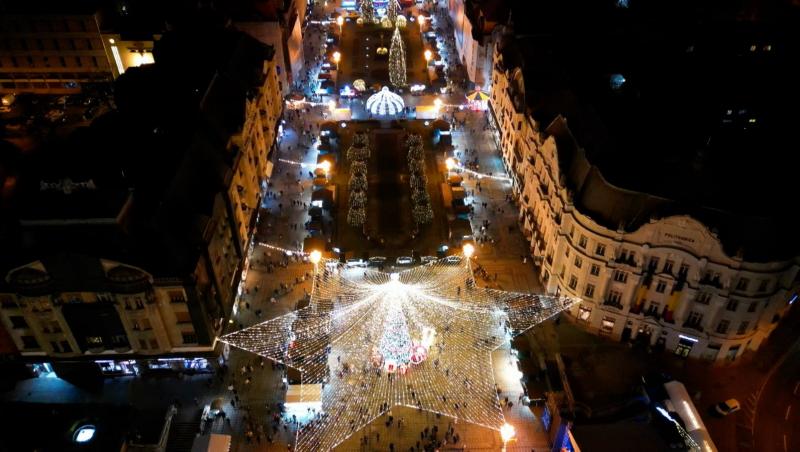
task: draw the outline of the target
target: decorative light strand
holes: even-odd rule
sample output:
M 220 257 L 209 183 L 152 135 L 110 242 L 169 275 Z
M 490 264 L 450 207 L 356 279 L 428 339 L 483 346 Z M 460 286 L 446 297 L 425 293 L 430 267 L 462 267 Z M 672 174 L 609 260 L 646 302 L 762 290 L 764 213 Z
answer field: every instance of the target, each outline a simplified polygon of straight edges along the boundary
M 302 373 L 301 401 L 308 402 L 313 387 L 321 399 L 321 411 L 298 431 L 296 451 L 330 450 L 392 407 L 398 405 L 422 409 L 498 430 L 505 423 L 494 381 L 491 353 L 514 335 L 519 334 L 576 303 L 579 299 L 507 292 L 476 287 L 469 265 L 458 255 L 430 263 L 393 274 L 368 269 L 347 267 L 334 260 L 324 260 L 315 266 L 314 283 L 310 304 L 304 308 L 222 337 L 223 342 L 299 369 Z

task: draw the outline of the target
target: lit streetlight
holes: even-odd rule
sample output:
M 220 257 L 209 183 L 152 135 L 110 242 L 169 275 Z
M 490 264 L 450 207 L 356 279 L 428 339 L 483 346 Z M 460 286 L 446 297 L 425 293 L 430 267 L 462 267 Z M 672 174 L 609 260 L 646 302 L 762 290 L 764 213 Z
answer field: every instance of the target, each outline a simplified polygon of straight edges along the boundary
M 322 256 L 321 252 L 317 250 L 313 250 L 309 255 L 309 260 L 316 266 L 321 260 Z
M 334 100 L 330 100 L 327 105 L 330 111 L 333 112 L 336 108 L 336 101 Z
M 507 443 L 515 439 L 515 428 L 511 425 L 506 423 L 501 426 L 500 431 L 501 438 L 503 442 L 503 451 L 505 451 Z
M 443 105 L 443 101 L 441 99 L 437 98 L 435 98 L 433 103 L 436 109 L 437 118 L 440 113 L 441 109 Z
M 473 245 L 469 243 L 465 243 L 462 248 L 462 252 L 465 257 L 469 259 L 470 258 L 474 255 L 475 249 Z
M 341 59 L 341 54 L 339 51 L 335 51 L 333 54 L 333 60 L 336 64 L 337 72 L 339 69 L 339 63 Z
M 340 29 L 340 36 L 342 32 L 342 27 L 344 22 L 344 18 L 343 16 L 339 16 L 336 20 L 336 22 L 338 25 Z
M 426 61 L 426 62 L 430 62 L 433 56 L 432 52 L 430 49 L 426 49 L 424 52 L 424 57 Z
M 424 27 L 426 19 L 426 17 L 422 15 L 419 15 L 418 18 L 418 22 L 421 30 Z
M 456 163 L 454 159 L 452 157 L 448 157 L 445 161 L 446 167 L 448 171 L 449 171 L 456 167 Z

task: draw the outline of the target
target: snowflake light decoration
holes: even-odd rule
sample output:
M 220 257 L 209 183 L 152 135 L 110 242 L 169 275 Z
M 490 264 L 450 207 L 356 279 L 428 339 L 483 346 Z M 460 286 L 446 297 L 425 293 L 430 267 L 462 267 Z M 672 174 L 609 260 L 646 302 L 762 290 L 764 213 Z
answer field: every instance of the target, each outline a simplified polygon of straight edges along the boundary
M 349 268 L 332 260 L 320 262 L 316 267 L 310 304 L 304 308 L 222 337 L 223 342 L 277 361 L 302 371 L 302 387 L 321 385 L 321 413 L 298 431 L 296 451 L 329 451 L 394 406 L 400 405 L 430 411 L 498 430 L 505 423 L 494 382 L 491 353 L 512 337 L 570 307 L 577 299 L 508 292 L 476 287 L 468 260 L 459 256 L 451 256 L 429 264 L 390 274 L 370 269 Z

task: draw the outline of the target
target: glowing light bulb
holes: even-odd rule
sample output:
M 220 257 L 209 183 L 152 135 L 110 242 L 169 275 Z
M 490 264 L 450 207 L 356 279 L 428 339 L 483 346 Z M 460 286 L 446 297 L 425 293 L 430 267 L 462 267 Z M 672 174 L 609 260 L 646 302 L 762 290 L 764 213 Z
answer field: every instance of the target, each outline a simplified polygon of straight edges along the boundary
M 319 263 L 321 259 L 322 255 L 320 251 L 316 250 L 313 250 L 309 255 L 309 260 L 315 265 Z
M 468 258 L 470 258 L 474 253 L 475 249 L 473 245 L 468 243 L 467 242 L 462 248 L 463 255 Z

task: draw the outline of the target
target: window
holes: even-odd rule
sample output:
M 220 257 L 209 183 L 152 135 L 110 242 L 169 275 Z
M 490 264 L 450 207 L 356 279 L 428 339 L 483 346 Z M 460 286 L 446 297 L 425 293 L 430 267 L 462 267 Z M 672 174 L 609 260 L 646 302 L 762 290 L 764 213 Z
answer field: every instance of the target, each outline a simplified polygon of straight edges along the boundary
M 28 328 L 28 325 L 23 316 L 9 316 L 9 320 L 11 321 L 12 327 L 12 328 L 17 329 L 21 329 Z
M 569 236 L 570 234 L 570 238 L 574 238 L 575 227 L 573 226 L 571 226 Z
M 197 343 L 197 336 L 192 332 L 182 332 L 182 339 L 184 344 L 192 344 Z
M 649 260 L 648 265 L 648 269 L 653 272 L 656 271 L 657 267 L 658 267 L 659 259 L 658 257 L 651 257 Z
M 722 319 L 717 326 L 716 331 L 719 334 L 726 334 L 730 325 L 730 321 L 725 319 Z
M 579 314 L 578 316 L 579 320 L 583 321 L 588 322 L 591 314 L 591 308 L 583 306 L 582 305 L 579 309 Z
M 562 264 L 559 274 L 559 276 L 562 280 L 564 278 L 565 272 L 565 265 Z
M 592 284 L 587 284 L 585 288 L 584 295 L 587 298 L 593 298 L 593 295 L 595 290 L 595 286 Z
M 593 276 L 598 276 L 600 272 L 600 267 L 596 264 L 591 264 L 590 270 L 590 274 Z
M 678 271 L 679 276 L 685 277 L 688 275 L 689 267 L 690 269 L 689 265 L 685 264 L 682 264 L 679 269 L 679 273 Z
M 655 289 L 657 293 L 664 293 L 666 289 L 666 282 L 662 280 L 659 280 L 656 286 L 656 289 Z
M 140 349 L 145 350 L 149 349 L 148 348 L 147 345 L 147 341 L 144 339 L 139 339 L 139 341 Z
M 757 307 L 757 303 L 758 302 L 754 301 L 749 304 L 747 312 L 750 313 L 752 313 L 756 311 Z
M 625 283 L 627 280 L 627 273 L 617 270 L 614 273 L 614 280 L 618 282 Z
M 581 235 L 578 244 L 580 247 L 585 249 L 588 243 L 588 238 L 585 236 Z
M 575 276 L 571 276 L 569 282 L 569 288 L 574 290 L 576 288 L 578 281 L 576 277 Z
M 574 262 L 575 267 L 577 268 L 581 268 L 582 266 L 582 261 L 581 257 L 577 256 L 576 255 Z
M 27 336 L 21 336 L 21 339 L 23 343 L 23 348 L 26 349 L 36 349 L 40 348 L 38 343 L 34 336 L 29 336 L 25 335 Z
M 155 350 L 159 349 L 159 345 L 157 340 L 155 339 L 150 339 L 149 341 L 150 349 Z
M 86 343 L 90 345 L 91 346 L 101 346 L 103 345 L 103 341 L 102 337 L 98 336 L 90 336 L 86 337 Z
M 703 318 L 703 314 L 696 311 L 691 311 L 687 319 L 686 324 L 689 325 L 699 325 Z
M 608 297 L 608 301 L 613 304 L 620 304 L 621 302 L 621 292 L 613 290 L 609 292 Z
M 768 289 L 768 280 L 764 279 L 762 279 L 759 283 L 758 291 L 761 292 L 766 292 Z
M 674 261 L 671 260 L 667 260 L 665 263 L 663 270 L 664 273 L 673 273 Z
M 749 325 L 749 321 L 742 321 L 739 326 L 737 333 L 738 335 L 742 335 L 746 333 L 748 329 Z
M 598 244 L 596 247 L 595 254 L 599 256 L 604 256 L 605 254 L 606 249 L 605 245 L 601 244 Z
M 747 291 L 748 289 L 749 283 L 749 279 L 745 278 L 740 278 L 737 282 L 736 290 L 741 291 Z
M 613 330 L 615 323 L 615 319 L 611 317 L 604 317 L 602 321 L 601 330 L 601 332 L 608 333 L 614 332 L 613 331 Z
M 712 297 L 711 293 L 705 292 L 699 292 L 695 301 L 700 304 L 708 305 L 709 304 Z
M 736 311 L 738 307 L 739 303 L 739 301 L 735 299 L 730 299 L 727 304 L 726 309 L 729 311 Z
M 570 256 L 570 248 L 568 247 L 566 247 L 565 252 L 565 256 L 568 257 Z
M 72 347 L 71 347 L 69 342 L 65 340 L 61 341 L 60 340 L 61 349 L 63 353 L 72 353 Z

